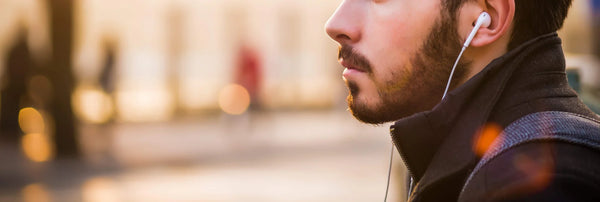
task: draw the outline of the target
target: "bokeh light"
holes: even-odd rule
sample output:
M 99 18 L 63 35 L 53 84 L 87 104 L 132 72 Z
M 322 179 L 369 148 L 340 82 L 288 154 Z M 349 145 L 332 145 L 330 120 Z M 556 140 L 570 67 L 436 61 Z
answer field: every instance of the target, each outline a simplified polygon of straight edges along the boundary
M 22 189 L 23 201 L 24 202 L 48 202 L 52 201 L 50 193 L 44 185 L 38 183 L 34 183 L 26 186 Z
M 221 109 L 225 112 L 229 114 L 236 115 L 243 114 L 247 110 L 250 103 L 250 96 L 247 90 L 243 86 L 236 84 L 229 84 L 222 89 L 219 96 L 219 105 Z
M 114 112 L 114 105 L 111 97 L 100 88 L 96 86 L 88 85 L 79 85 L 76 89 L 72 97 L 72 101 L 74 109 L 75 114 L 81 119 L 87 122 L 97 124 L 105 123 L 109 121 L 113 116 Z
M 117 189 L 116 184 L 113 180 L 106 178 L 101 177 L 98 177 L 87 180 L 82 187 L 82 196 L 84 202 L 113 202 L 120 201 L 117 194 Z
M 44 133 L 28 133 L 23 136 L 21 144 L 22 149 L 26 156 L 31 160 L 35 162 L 44 162 L 48 161 L 53 158 L 54 153 L 52 145 L 53 145 L 49 137 Z
M 118 89 L 115 94 L 115 106 L 117 110 L 117 120 L 124 122 L 157 122 L 170 120 L 173 116 L 175 108 L 173 97 L 171 92 L 166 87 L 161 84 L 157 84 L 153 86 L 149 84 L 143 86 L 135 84 L 128 84 L 122 89 Z
M 473 149 L 475 153 L 479 156 L 483 156 L 492 144 L 498 137 L 502 131 L 503 130 L 498 124 L 492 123 L 488 123 L 480 130 L 478 135 L 475 136 Z
M 45 131 L 45 126 L 44 119 L 41 113 L 37 110 L 33 108 L 29 107 L 28 108 L 24 108 L 19 111 L 18 119 L 20 127 L 25 134 L 32 133 L 44 133 Z

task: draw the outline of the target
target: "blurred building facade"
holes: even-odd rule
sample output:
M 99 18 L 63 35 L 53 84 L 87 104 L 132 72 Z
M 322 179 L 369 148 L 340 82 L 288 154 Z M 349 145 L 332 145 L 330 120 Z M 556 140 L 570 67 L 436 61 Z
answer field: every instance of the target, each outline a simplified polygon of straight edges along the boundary
M 137 143 L 119 144 L 119 138 L 136 136 L 111 131 L 112 126 L 103 127 L 110 123 L 164 123 L 183 116 L 219 118 L 213 114 L 243 114 L 250 108 L 265 110 L 316 109 L 343 109 L 345 87 L 339 78 L 341 70 L 335 58 L 336 46 L 324 33 L 323 26 L 337 5 L 337 1 L 303 1 L 281 0 L 244 1 L 240 0 L 206 0 L 202 1 L 180 0 L 123 1 L 109 0 L 66 0 L 56 1 L 34 0 L 5 0 L 0 3 L 0 72 L 3 88 L 11 79 L 26 87 L 17 92 L 32 97 L 52 97 L 51 101 L 35 102 L 24 102 L 21 95 L 7 96 L 2 100 L 4 104 L 14 101 L 15 105 L 2 111 L 14 111 L 10 117 L 15 126 L 14 138 L 28 156 L 38 162 L 49 161 L 66 146 L 73 152 L 76 140 L 86 157 L 99 153 L 104 156 L 127 155 L 127 152 L 116 152 Z M 7 58 L 14 46 L 28 53 L 25 59 L 33 65 L 39 63 L 39 73 L 29 73 L 22 79 L 8 75 Z M 77 134 L 58 127 L 74 128 L 82 134 Z M 37 127 L 36 131 L 26 130 L 28 124 Z M 28 70 L 33 68 L 23 67 L 12 70 Z M 175 139 L 162 134 L 160 138 Z M 76 120 L 69 118 L 74 113 Z M 135 131 L 145 131 L 142 127 Z
M 239 62 L 239 51 L 243 48 L 252 50 L 261 71 L 260 91 L 256 91 L 260 106 L 267 109 L 320 108 L 332 107 L 342 95 L 344 89 L 339 80 L 340 68 L 336 66 L 335 47 L 323 32 L 323 25 L 336 6 L 337 1 L 303 1 L 281 0 L 245 1 L 237 0 L 191 1 L 181 0 L 177 1 L 157 0 L 148 1 L 82 0 L 77 3 L 76 49 L 74 57 L 76 76 L 81 84 L 89 87 L 97 85 L 104 63 L 103 45 L 107 39 L 116 44 L 113 79 L 114 85 L 114 106 L 118 121 L 147 121 L 168 120 L 177 112 L 200 113 L 204 111 L 219 110 L 219 97 L 221 90 L 229 84 L 236 82 L 235 76 Z
M 344 97 L 344 90 L 339 79 L 340 69 L 335 60 L 336 48 L 324 33 L 322 27 L 339 2 L 334 0 L 326 1 L 261 0 L 257 1 L 229 0 L 145 0 L 120 1 L 114 0 L 74 0 L 75 15 L 74 40 L 72 60 L 76 86 L 73 98 L 75 113 L 82 119 L 96 124 L 112 120 L 141 122 L 169 120 L 178 114 L 201 114 L 207 111 L 220 111 L 219 96 L 228 84 L 239 82 L 235 75 L 240 62 L 239 51 L 244 48 L 252 51 L 261 73 L 259 85 L 250 91 L 257 93 L 252 100 L 267 109 L 326 108 L 334 106 Z M 0 55 L 5 58 L 7 49 L 14 40 L 20 23 L 31 29 L 27 37 L 34 56 L 41 58 L 50 54 L 49 26 L 44 1 L 37 0 L 15 1 L 6 0 L 0 26 L 6 28 L 0 40 Z M 561 33 L 565 41 L 565 49 L 573 58 L 572 66 L 578 66 L 578 56 L 585 55 L 593 56 L 594 44 L 588 42 L 595 40 L 593 32 L 594 1 L 576 1 L 565 28 Z M 597 74 L 584 74 L 584 82 L 593 83 Z

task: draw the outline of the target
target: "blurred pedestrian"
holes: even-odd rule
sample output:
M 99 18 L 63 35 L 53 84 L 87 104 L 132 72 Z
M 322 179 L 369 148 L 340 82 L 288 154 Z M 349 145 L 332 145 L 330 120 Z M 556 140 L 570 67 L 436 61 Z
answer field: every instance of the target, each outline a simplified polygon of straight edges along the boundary
M 34 63 L 32 61 L 32 56 L 28 46 L 26 35 L 27 31 L 20 30 L 17 35 L 13 48 L 9 51 L 7 59 L 6 71 L 0 85 L 1 92 L 0 123 L 0 133 L 5 139 L 16 143 L 20 138 L 21 132 L 18 119 L 19 111 L 28 100 L 26 81 L 32 76 L 32 71 Z
M 253 49 L 247 45 L 242 45 L 239 50 L 237 60 L 235 76 L 235 82 L 246 88 L 249 94 L 251 99 L 250 106 L 251 109 L 256 109 L 260 108 L 260 101 L 259 99 L 260 87 L 262 83 L 262 72 L 260 59 L 257 51 Z

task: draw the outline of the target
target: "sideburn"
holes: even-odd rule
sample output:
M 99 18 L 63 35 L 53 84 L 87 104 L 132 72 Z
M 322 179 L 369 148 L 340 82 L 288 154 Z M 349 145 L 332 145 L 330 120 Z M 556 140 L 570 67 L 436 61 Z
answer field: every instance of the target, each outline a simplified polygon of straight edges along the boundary
M 436 22 L 436 25 L 421 50 L 421 57 L 415 57 L 412 61 L 414 65 L 424 67 L 424 66 L 437 67 L 435 71 L 430 71 L 431 75 L 429 77 L 442 82 L 444 87 L 437 90 L 435 94 L 439 96 L 439 100 L 441 100 L 442 95 L 452 70 L 452 66 L 456 60 L 462 48 L 462 43 L 457 31 L 457 19 L 452 15 L 444 10 L 442 10 L 442 20 Z M 471 61 L 465 61 L 464 56 L 458 63 L 450 86 L 450 90 L 454 89 L 463 83 L 464 83 L 468 74 L 468 67 Z M 435 59 L 432 61 L 426 61 L 426 59 Z M 427 76 L 429 75 L 419 75 L 422 76 Z
M 405 97 L 403 102 L 400 102 L 398 96 L 393 94 L 398 92 L 394 86 L 388 86 L 392 88 L 380 89 L 379 95 L 383 100 L 383 105 L 379 111 L 387 111 L 387 113 L 379 113 L 380 119 L 390 121 L 400 119 L 422 111 L 430 110 L 441 101 L 444 90 L 449 78 L 453 65 L 461 50 L 462 46 L 457 30 L 456 19 L 451 17 L 445 10 L 442 10 L 441 19 L 436 22 L 424 43 L 421 47 L 419 53 L 410 59 L 412 66 L 415 67 L 412 71 L 406 71 L 411 74 L 405 78 L 409 78 L 408 85 L 403 85 L 406 92 L 410 92 L 410 98 Z M 465 81 L 467 77 L 469 61 L 464 61 L 464 57 L 458 64 L 454 74 L 450 89 L 454 89 Z
M 354 89 L 352 85 L 349 85 L 351 92 L 347 99 L 349 107 L 353 115 L 362 122 L 373 124 L 379 124 L 404 118 L 419 112 L 430 110 L 440 101 L 453 65 L 461 50 L 462 46 L 460 37 L 457 32 L 456 18 L 452 18 L 450 14 L 444 9 L 442 9 L 440 19 L 436 21 L 426 39 L 418 50 L 420 51 L 409 59 L 413 68 L 409 70 L 399 67 L 397 73 L 390 73 L 394 79 L 387 81 L 378 91 L 381 103 L 376 106 L 369 107 L 369 103 L 363 102 L 355 102 L 354 98 L 360 89 Z M 451 90 L 455 88 L 465 81 L 468 71 L 468 62 L 461 61 L 457 66 L 451 86 Z

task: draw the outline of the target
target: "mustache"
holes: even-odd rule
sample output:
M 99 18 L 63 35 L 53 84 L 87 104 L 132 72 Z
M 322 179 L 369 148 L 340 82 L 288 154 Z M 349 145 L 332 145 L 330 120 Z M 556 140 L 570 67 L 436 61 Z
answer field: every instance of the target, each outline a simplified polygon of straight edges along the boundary
M 371 73 L 372 71 L 371 65 L 367 58 L 356 51 L 355 50 L 352 46 L 345 44 L 344 44 L 340 46 L 338 54 L 338 60 L 342 59 L 350 65 L 360 70 Z

